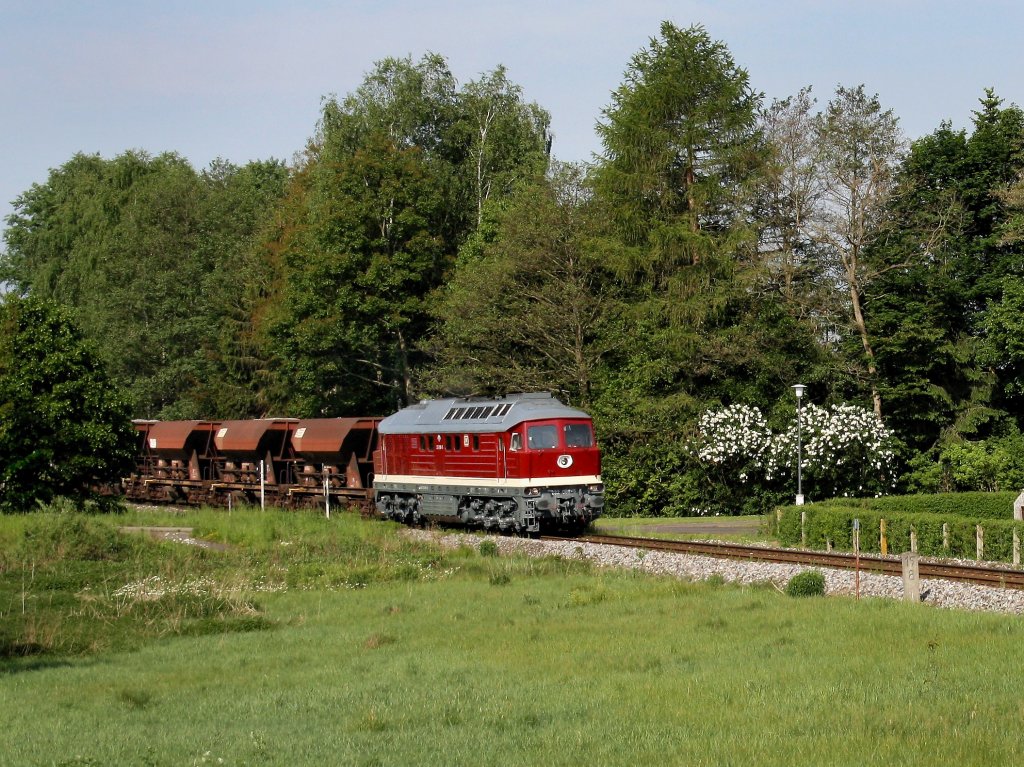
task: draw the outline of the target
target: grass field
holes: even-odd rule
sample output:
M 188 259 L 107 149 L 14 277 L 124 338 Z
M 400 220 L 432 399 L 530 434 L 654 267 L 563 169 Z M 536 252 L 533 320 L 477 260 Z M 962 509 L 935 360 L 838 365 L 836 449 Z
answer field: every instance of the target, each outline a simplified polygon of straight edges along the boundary
M 0 765 L 327 765 L 617 765 L 654 764 L 704 765 L 1015 764 L 1024 756 L 1019 732 L 1024 714 L 1018 658 L 1024 627 L 1019 618 L 938 610 L 894 602 L 788 598 L 769 588 L 687 583 L 626 573 L 594 571 L 584 562 L 484 556 L 475 544 L 447 554 L 403 542 L 391 526 L 357 520 L 252 513 L 173 520 L 190 523 L 230 547 L 223 553 L 129 538 L 132 547 L 109 559 L 57 558 L 52 546 L 24 545 L 27 518 L 0 519 L 0 621 L 8 627 L 30 612 L 71 632 L 85 603 L 93 616 L 74 647 L 34 645 L 30 657 L 12 657 L 9 629 L 0 687 L 4 727 Z M 207 595 L 177 595 L 181 601 L 140 620 L 125 598 L 105 598 L 154 569 L 166 585 L 200 576 L 208 580 Z M 35 563 L 35 578 L 47 574 L 47 592 L 35 591 L 21 558 L 31 550 L 52 555 Z M 83 597 L 76 566 L 94 583 Z M 191 609 L 212 593 L 221 595 L 212 607 Z M 107 614 L 111 600 L 123 617 Z

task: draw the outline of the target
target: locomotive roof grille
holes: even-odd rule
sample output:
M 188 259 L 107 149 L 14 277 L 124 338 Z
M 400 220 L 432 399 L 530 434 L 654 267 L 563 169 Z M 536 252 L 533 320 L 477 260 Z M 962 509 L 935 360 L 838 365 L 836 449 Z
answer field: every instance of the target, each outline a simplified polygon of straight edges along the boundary
M 484 398 L 451 398 L 440 400 L 426 400 L 406 408 L 385 419 L 380 426 L 381 433 L 409 434 L 436 433 L 481 433 L 505 430 L 525 421 L 564 418 L 577 418 L 590 419 L 587 414 L 563 404 L 548 393 L 510 394 L 489 402 Z

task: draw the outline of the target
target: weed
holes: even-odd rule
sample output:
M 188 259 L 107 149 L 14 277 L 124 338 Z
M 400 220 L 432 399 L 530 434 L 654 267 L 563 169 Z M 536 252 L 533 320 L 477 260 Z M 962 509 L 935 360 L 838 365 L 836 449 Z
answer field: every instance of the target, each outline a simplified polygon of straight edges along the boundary
M 820 571 L 812 570 L 806 570 L 792 577 L 785 588 L 785 593 L 790 596 L 796 597 L 819 596 L 825 594 L 825 580 L 824 576 Z
M 603 603 L 608 597 L 608 593 L 604 588 L 598 587 L 593 587 L 588 585 L 571 591 L 569 595 L 569 605 L 575 607 L 581 607 Z
M 499 569 L 491 572 L 489 576 L 489 581 L 491 585 L 508 585 L 511 581 L 511 575 L 506 569 Z
M 479 546 L 479 552 L 482 557 L 498 557 L 500 553 L 497 543 L 489 538 L 481 542 Z
M 369 636 L 365 641 L 363 646 L 367 649 L 378 649 L 396 643 L 397 639 L 389 635 L 376 633 Z

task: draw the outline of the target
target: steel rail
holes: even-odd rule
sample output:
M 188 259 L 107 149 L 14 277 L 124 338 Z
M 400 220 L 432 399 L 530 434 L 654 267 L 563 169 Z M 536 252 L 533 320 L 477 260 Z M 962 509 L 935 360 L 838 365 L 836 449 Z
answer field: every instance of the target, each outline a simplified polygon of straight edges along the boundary
M 736 544 L 686 541 L 619 536 L 590 535 L 572 537 L 542 536 L 542 540 L 551 540 L 621 546 L 676 553 L 694 554 L 720 558 L 783 564 L 794 564 L 854 570 L 857 565 L 854 553 L 798 550 Z M 1024 571 L 991 566 L 921 560 L 918 565 L 920 578 L 942 579 L 979 585 L 1018 589 L 1024 589 Z M 902 562 L 897 559 L 861 554 L 859 558 L 859 568 L 865 573 L 902 576 Z

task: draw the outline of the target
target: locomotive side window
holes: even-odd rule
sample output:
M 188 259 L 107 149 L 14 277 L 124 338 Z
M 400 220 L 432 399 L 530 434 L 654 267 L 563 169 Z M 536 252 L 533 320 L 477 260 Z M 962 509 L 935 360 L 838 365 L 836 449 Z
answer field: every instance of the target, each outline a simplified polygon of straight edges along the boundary
M 556 425 L 538 425 L 528 427 L 527 439 L 529 448 L 536 450 L 557 448 L 558 444 L 558 434 Z
M 565 440 L 566 447 L 591 448 L 594 444 L 592 431 L 589 424 L 566 424 L 564 428 Z
M 480 444 L 479 435 L 474 434 L 473 437 L 473 451 L 480 451 Z
M 510 439 L 510 450 L 515 451 L 521 450 L 522 446 L 522 439 L 520 433 L 516 432 L 511 434 Z

